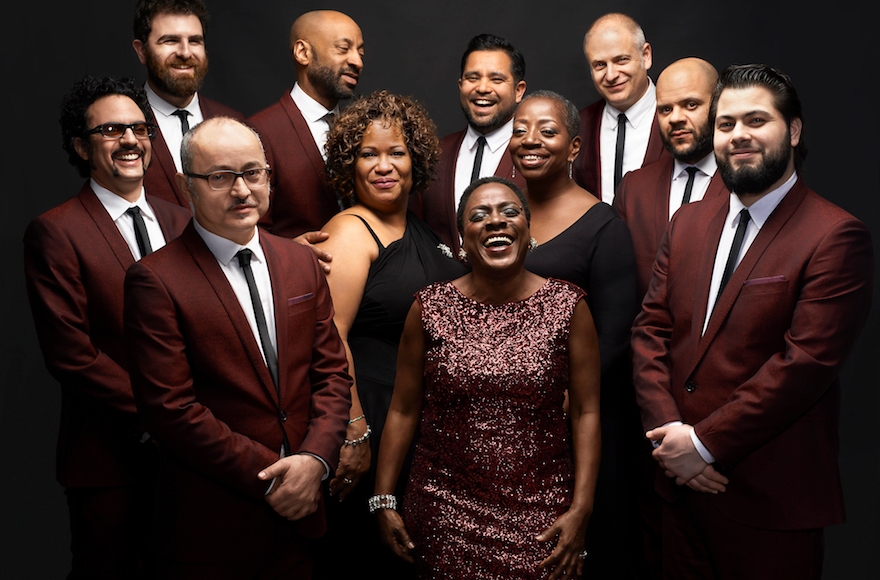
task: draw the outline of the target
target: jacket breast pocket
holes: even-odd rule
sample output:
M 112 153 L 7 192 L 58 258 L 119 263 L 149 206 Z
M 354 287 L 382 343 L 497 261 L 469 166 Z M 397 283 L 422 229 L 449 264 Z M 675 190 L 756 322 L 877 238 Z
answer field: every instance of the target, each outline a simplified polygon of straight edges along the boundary
M 742 288 L 740 292 L 740 296 L 754 294 L 767 294 L 788 291 L 790 281 L 784 276 L 780 275 L 774 276 L 749 279 L 743 282 Z
M 288 309 L 288 316 L 296 315 L 296 314 L 315 309 L 316 301 L 314 293 L 310 292 L 302 295 L 291 297 L 287 299 Z

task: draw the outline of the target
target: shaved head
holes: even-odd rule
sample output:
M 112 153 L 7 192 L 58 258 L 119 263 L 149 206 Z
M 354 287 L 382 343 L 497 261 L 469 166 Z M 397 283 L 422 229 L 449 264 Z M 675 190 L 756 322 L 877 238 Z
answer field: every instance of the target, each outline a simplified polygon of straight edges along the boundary
M 711 64 L 701 58 L 689 57 L 674 62 L 661 72 L 656 83 L 657 111 L 657 118 L 661 136 L 665 146 L 676 159 L 689 164 L 694 164 L 713 151 L 713 128 L 710 119 L 710 110 L 713 92 L 717 83 L 718 73 Z

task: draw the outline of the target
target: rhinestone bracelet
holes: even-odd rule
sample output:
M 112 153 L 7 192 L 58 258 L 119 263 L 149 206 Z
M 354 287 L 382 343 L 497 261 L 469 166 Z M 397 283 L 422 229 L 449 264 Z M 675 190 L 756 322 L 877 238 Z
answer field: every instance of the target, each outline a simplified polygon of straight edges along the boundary
M 374 495 L 368 499 L 368 504 L 369 512 L 372 514 L 380 509 L 388 509 L 397 510 L 397 500 L 395 496 L 390 494 L 384 494 L 380 495 Z
M 368 440 L 371 434 L 371 427 L 367 424 L 367 429 L 364 435 L 357 439 L 353 440 L 344 439 L 344 445 L 351 446 L 356 446 L 361 444 Z
M 365 416 L 366 415 L 362 414 L 361 415 L 355 418 L 348 421 L 348 423 L 349 425 L 354 423 L 365 418 Z

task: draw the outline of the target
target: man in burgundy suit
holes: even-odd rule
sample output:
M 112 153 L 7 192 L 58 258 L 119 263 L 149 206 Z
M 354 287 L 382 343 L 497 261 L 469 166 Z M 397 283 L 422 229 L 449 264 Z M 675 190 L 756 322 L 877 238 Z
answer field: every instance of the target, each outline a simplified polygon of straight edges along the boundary
M 580 111 L 580 131 L 582 149 L 574 168 L 574 177 L 579 184 L 608 204 L 612 204 L 620 178 L 627 172 L 660 159 L 664 152 L 655 114 L 656 106 L 655 87 L 648 74 L 652 61 L 652 47 L 646 40 L 642 28 L 629 16 L 618 13 L 609 13 L 596 20 L 584 37 L 584 51 L 595 88 L 602 98 Z
M 222 117 L 208 120 L 188 132 L 182 145 L 183 173 L 177 177 L 193 208 L 193 220 L 177 240 L 129 269 L 125 282 L 124 326 L 137 408 L 161 452 L 155 497 L 153 538 L 159 578 L 310 578 L 311 564 L 309 541 L 325 530 L 320 484 L 337 461 L 348 418 L 351 386 L 344 349 L 333 322 L 333 310 L 324 274 L 310 249 L 256 227 L 269 202 L 269 169 L 257 134 L 242 122 Z
M 669 220 L 676 210 L 684 204 L 722 195 L 729 195 L 718 172 L 713 151 L 713 130 L 708 114 L 718 74 L 711 64 L 700 58 L 684 58 L 671 64 L 660 74 L 656 85 L 657 115 L 662 142 L 671 155 L 626 174 L 616 192 L 613 205 L 627 224 L 632 235 L 636 259 L 639 297 L 643 297 L 647 291 L 657 250 Z
M 456 210 L 463 191 L 474 179 L 493 175 L 513 179 L 520 187 L 525 188 L 523 176 L 515 176 L 511 159 L 507 149 L 512 133 L 513 115 L 526 90 L 524 56 L 505 39 L 489 34 L 481 34 L 471 39 L 461 61 L 461 77 L 458 82 L 460 94 L 460 105 L 468 123 L 467 129 L 444 136 L 440 143 L 441 155 L 438 167 L 437 178 L 420 197 L 411 199 L 412 210 L 423 219 L 454 252 L 461 246 L 456 221 Z
M 48 370 L 61 385 L 62 400 L 56 462 L 56 478 L 65 488 L 70 514 L 72 569 L 68 578 L 108 579 L 139 578 L 148 571 L 148 555 L 150 487 L 155 466 L 155 450 L 136 413 L 123 344 L 123 278 L 129 265 L 179 235 L 190 218 L 187 210 L 144 194 L 143 177 L 151 155 L 152 115 L 143 89 L 131 80 L 83 78 L 63 100 L 61 122 L 64 147 L 71 163 L 87 180 L 77 196 L 32 220 L 24 235 L 24 261 L 28 295 L 39 341 Z
M 712 104 L 715 154 L 724 182 L 732 194 L 684 206 L 674 215 L 658 252 L 654 275 L 633 331 L 634 379 L 647 437 L 657 445 L 653 454 L 659 465 L 657 488 L 663 499 L 663 576 L 680 579 L 808 579 L 821 577 L 823 557 L 823 527 L 845 521 L 838 465 L 839 372 L 870 310 L 874 260 L 869 232 L 863 223 L 810 190 L 798 174 L 805 153 L 801 104 L 788 77 L 767 65 L 737 65 L 723 71 Z
M 248 122 L 261 136 L 272 171 L 272 197 L 269 209 L 261 224 L 276 235 L 292 238 L 307 234 L 306 241 L 314 242 L 325 239 L 324 234 L 315 233 L 341 209 L 340 201 L 324 177 L 324 143 L 333 118 L 339 112 L 339 101 L 353 97 L 363 65 L 364 45 L 360 28 L 351 18 L 339 11 L 319 10 L 303 14 L 293 23 L 290 33 L 290 51 L 296 67 L 297 79 L 291 91 L 284 94 L 278 102 L 248 118 Z
M 175 176 L 180 170 L 180 145 L 184 131 L 211 117 L 228 116 L 240 119 L 244 118 L 240 112 L 203 96 L 199 92 L 208 69 L 208 59 L 205 43 L 205 33 L 208 16 L 207 9 L 201 0 L 139 0 L 136 6 L 133 22 L 134 39 L 132 45 L 140 61 L 146 68 L 147 76 L 146 91 L 158 127 L 153 143 L 153 160 L 147 171 L 145 187 L 150 194 L 189 209 L 185 195 L 178 187 Z

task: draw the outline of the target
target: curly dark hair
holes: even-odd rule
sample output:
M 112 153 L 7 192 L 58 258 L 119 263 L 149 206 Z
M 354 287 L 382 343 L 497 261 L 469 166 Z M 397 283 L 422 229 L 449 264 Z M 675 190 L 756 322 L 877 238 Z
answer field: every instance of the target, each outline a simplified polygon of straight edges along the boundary
M 413 185 L 410 193 L 424 191 L 433 177 L 439 156 L 439 141 L 436 134 L 436 127 L 424 107 L 412 98 L 390 93 L 386 90 L 374 91 L 369 97 L 360 97 L 343 110 L 329 133 L 325 147 L 327 158 L 325 169 L 330 184 L 343 199 L 356 201 L 354 189 L 354 171 L 364 133 L 373 121 L 380 120 L 384 123 L 392 123 L 400 128 L 412 162 Z
M 134 37 L 146 44 L 151 31 L 153 19 L 160 14 L 187 15 L 194 15 L 199 19 L 202 26 L 203 34 L 207 35 L 208 13 L 205 4 L 200 0 L 139 0 L 136 5 L 132 25 Z
M 129 97 L 135 102 L 143 113 L 145 122 L 154 124 L 154 116 L 148 102 L 145 90 L 131 78 L 118 79 L 110 77 L 97 78 L 88 75 L 75 83 L 70 91 L 62 100 L 60 122 L 62 133 L 62 148 L 67 152 L 69 162 L 78 169 L 80 176 L 87 178 L 90 174 L 90 165 L 88 161 L 81 158 L 74 148 L 74 139 L 83 138 L 88 146 L 90 142 L 86 137 L 86 133 L 89 129 L 87 115 L 89 107 L 100 98 L 111 95 L 120 95 Z

